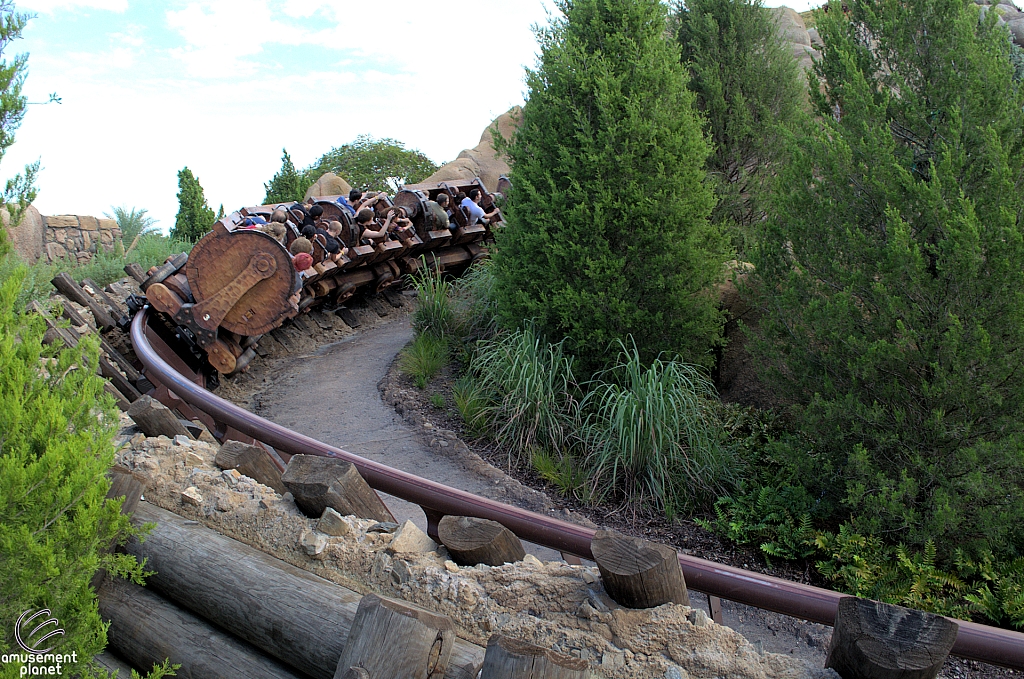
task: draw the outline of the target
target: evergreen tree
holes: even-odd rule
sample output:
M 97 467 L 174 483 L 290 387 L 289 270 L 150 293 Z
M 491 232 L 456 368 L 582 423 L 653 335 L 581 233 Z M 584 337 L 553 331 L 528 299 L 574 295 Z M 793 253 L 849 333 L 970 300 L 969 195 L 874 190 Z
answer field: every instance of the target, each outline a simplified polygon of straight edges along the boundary
M 11 42 L 19 38 L 29 19 L 29 15 L 14 12 L 14 3 L 5 0 L 0 0 L 0 161 L 15 139 L 14 133 L 22 122 L 26 108 L 26 99 L 21 93 L 27 71 L 27 54 L 16 55 L 10 63 L 4 58 L 4 54 Z M 24 210 L 36 198 L 36 190 L 33 184 L 39 169 L 39 161 L 25 167 L 24 174 L 19 174 L 8 180 L 0 197 L 0 207 L 6 208 L 10 216 L 10 224 L 17 225 Z
M 309 178 L 307 173 L 299 173 L 286 149 L 282 149 L 283 154 L 281 168 L 273 177 L 268 184 L 264 184 L 265 192 L 264 204 L 288 203 L 302 201 L 305 192 L 315 179 Z
M 614 356 L 609 344 L 631 333 L 645 361 L 664 351 L 707 365 L 711 349 L 720 336 L 720 314 L 709 288 L 721 275 L 726 239 L 706 220 L 714 201 L 702 167 L 709 150 L 700 128 L 677 45 L 665 39 L 666 9 L 656 0 L 562 0 L 557 4 L 564 16 L 538 31 L 541 53 L 537 70 L 527 71 L 528 97 L 519 127 L 509 146 L 513 187 L 505 212 L 509 224 L 499 235 L 495 258 L 497 302 L 504 324 L 513 326 L 531 318 L 551 341 L 566 337 L 585 370 L 597 369 Z
M 674 15 L 677 38 L 690 74 L 689 86 L 696 96 L 696 107 L 705 116 L 707 133 L 713 148 L 706 167 L 714 182 L 719 201 L 711 216 L 713 221 L 730 223 L 736 230 L 736 245 L 742 251 L 749 227 L 764 217 L 763 193 L 768 175 L 775 171 L 786 146 L 786 131 L 799 119 L 806 97 L 801 72 L 788 46 L 780 42 L 776 18 L 763 7 L 762 0 L 687 0 L 686 4 L 678 3 Z
M 981 22 L 976 5 L 962 0 L 846 0 L 843 11 L 819 12 L 818 25 L 825 47 L 811 88 L 818 126 L 803 136 L 787 171 L 779 179 L 772 214 L 755 259 L 764 314 L 756 353 L 771 383 L 794 403 L 806 441 L 790 447 L 792 469 L 804 469 L 817 497 L 841 500 L 853 529 L 922 547 L 930 539 L 947 559 L 957 546 L 1011 555 L 1024 553 L 1024 162 L 1024 95 L 1012 82 L 1005 28 L 995 26 L 994 15 Z
M 179 202 L 179 210 L 176 217 L 175 225 L 172 229 L 170 234 L 173 239 L 196 241 L 210 231 L 216 219 L 214 211 L 208 206 L 203 189 L 198 180 L 187 167 L 178 172 L 179 191 L 177 195 Z

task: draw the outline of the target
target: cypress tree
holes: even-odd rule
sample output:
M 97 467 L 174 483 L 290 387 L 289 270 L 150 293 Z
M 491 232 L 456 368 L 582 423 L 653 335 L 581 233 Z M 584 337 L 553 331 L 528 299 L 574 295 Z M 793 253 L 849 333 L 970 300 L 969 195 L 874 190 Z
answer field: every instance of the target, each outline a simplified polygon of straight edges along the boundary
M 665 351 L 696 363 L 709 364 L 711 348 L 720 337 L 720 314 L 708 289 L 720 277 L 726 241 L 707 219 L 714 200 L 702 167 L 710 149 L 701 132 L 676 43 L 666 40 L 666 9 L 656 0 L 562 0 L 557 4 L 563 15 L 537 31 L 541 49 L 538 68 L 527 72 L 528 97 L 520 124 L 508 148 L 513 188 L 505 211 L 508 225 L 499 235 L 495 259 L 497 303 L 503 323 L 513 326 L 531 318 L 551 341 L 566 338 L 585 371 L 603 367 L 612 341 L 632 334 L 645 361 Z
M 314 179 L 297 171 L 291 158 L 286 149 L 282 149 L 283 154 L 281 167 L 268 184 L 264 184 L 265 192 L 264 204 L 288 203 L 302 201 L 306 190 L 313 183 Z
M 186 166 L 178 174 L 179 191 L 177 195 L 179 202 L 179 210 L 176 216 L 176 222 L 170 233 L 172 238 L 193 241 L 197 240 L 210 231 L 216 219 L 214 211 L 208 206 L 202 186 Z
M 768 175 L 775 171 L 786 147 L 786 130 L 794 125 L 802 113 L 806 95 L 801 72 L 788 46 L 780 42 L 776 18 L 763 7 L 762 0 L 687 0 L 686 4 L 678 3 L 674 13 L 676 35 L 690 74 L 689 87 L 696 95 L 696 106 L 705 118 L 707 135 L 714 148 L 707 161 L 707 170 L 714 182 L 719 201 L 712 215 L 712 221 L 727 222 L 737 229 L 735 245 L 742 251 L 749 227 L 764 217 L 763 194 Z
M 1006 32 L 991 15 L 981 22 L 976 6 L 962 0 L 850 0 L 819 15 L 818 26 L 825 45 L 812 92 L 818 124 L 802 136 L 791 165 L 779 180 L 771 217 L 755 259 L 764 314 L 756 350 L 769 380 L 794 403 L 806 441 L 790 448 L 792 465 L 820 474 L 803 478 L 843 504 L 853 529 L 920 546 L 932 539 L 946 558 L 958 546 L 1010 555 L 1024 552 L 1024 194 L 1023 95 L 1012 81 Z M 823 468 L 836 471 L 831 479 L 820 478 Z

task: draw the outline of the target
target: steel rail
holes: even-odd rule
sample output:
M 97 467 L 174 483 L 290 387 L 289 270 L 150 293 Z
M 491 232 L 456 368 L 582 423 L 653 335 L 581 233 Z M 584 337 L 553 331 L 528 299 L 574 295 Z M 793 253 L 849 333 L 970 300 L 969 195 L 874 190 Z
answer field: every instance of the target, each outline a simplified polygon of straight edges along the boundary
M 134 316 L 131 327 L 131 340 L 137 355 L 147 371 L 184 401 L 211 416 L 215 420 L 290 454 L 308 454 L 340 458 L 353 463 L 371 487 L 421 506 L 433 527 L 445 515 L 468 515 L 494 520 L 506 526 L 521 538 L 552 549 L 592 559 L 590 546 L 595 530 L 484 498 L 383 465 L 295 432 L 247 411 L 213 394 L 175 371 L 151 346 L 145 332 L 149 307 Z M 686 555 L 680 555 L 679 560 L 688 587 L 704 593 L 809 621 L 832 625 L 835 619 L 840 593 L 753 572 Z M 1024 634 L 967 621 L 953 619 L 960 626 L 952 654 L 965 658 L 1016 669 L 1024 669 Z

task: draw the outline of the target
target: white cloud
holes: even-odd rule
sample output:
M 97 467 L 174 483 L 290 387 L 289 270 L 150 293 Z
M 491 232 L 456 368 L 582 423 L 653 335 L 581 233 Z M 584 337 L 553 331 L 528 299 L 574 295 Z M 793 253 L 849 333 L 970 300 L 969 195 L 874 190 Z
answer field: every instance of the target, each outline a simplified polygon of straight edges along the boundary
M 97 9 L 122 13 L 128 9 L 128 0 L 23 0 L 18 3 L 18 10 L 36 12 L 46 14 L 51 14 L 58 10 Z

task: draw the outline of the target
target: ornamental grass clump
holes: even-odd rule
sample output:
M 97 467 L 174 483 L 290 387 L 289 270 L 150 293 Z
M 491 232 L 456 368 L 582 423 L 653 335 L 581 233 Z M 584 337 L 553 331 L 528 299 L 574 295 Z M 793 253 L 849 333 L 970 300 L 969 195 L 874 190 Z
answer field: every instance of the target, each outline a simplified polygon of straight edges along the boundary
M 486 415 L 492 426 L 494 439 L 508 451 L 510 465 L 518 461 L 534 447 L 559 451 L 569 447 L 571 437 L 578 426 L 579 419 L 576 395 L 577 387 L 573 373 L 572 358 L 564 353 L 562 343 L 551 344 L 543 340 L 532 327 L 503 333 L 492 340 L 481 342 L 471 367 L 484 391 L 494 395 Z
M 671 516 L 681 509 L 693 509 L 712 502 L 730 478 L 731 462 L 729 454 L 720 444 L 708 407 L 717 395 L 708 377 L 696 366 L 658 358 L 647 364 L 642 361 L 637 346 L 620 342 L 621 351 L 618 363 L 589 384 L 580 407 L 588 413 L 582 431 L 585 452 L 583 462 L 590 476 L 589 482 L 597 499 L 616 495 L 637 506 L 653 506 Z
M 423 265 L 422 273 L 411 279 L 417 294 L 417 302 L 412 318 L 412 327 L 417 334 L 428 333 L 441 337 L 446 337 L 454 332 L 456 319 L 452 299 L 452 283 L 443 279 L 440 271 L 426 266 L 425 258 L 421 257 Z

